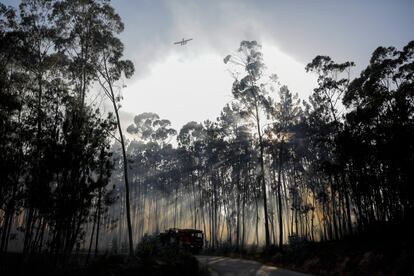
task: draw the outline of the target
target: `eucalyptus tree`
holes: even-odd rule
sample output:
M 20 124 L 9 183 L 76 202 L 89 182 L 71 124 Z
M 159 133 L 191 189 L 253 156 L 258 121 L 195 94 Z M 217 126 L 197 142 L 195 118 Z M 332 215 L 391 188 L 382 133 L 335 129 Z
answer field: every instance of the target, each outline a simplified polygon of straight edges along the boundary
M 198 178 L 198 182 L 200 185 L 202 176 L 207 173 L 206 167 L 203 168 L 203 163 L 206 159 L 205 152 L 205 146 L 206 130 L 203 124 L 192 121 L 190 121 L 181 128 L 177 136 L 177 140 L 179 148 L 178 153 L 181 159 L 182 170 L 182 174 L 187 176 L 187 181 L 192 190 L 194 209 L 193 215 L 194 227 L 197 228 L 197 210 L 202 207 L 200 201 L 200 206 L 198 208 L 196 185 L 196 178 Z M 198 186 L 199 192 L 203 193 L 203 188 L 201 185 Z M 208 193 L 208 189 L 204 189 Z
M 219 237 L 218 233 L 220 226 L 220 214 L 221 206 L 224 201 L 223 196 L 222 197 L 225 184 L 224 165 L 227 158 L 225 155 L 226 143 L 223 139 L 223 134 L 217 122 L 207 120 L 203 123 L 205 130 L 204 142 L 205 146 L 203 153 L 205 160 L 204 166 L 206 166 L 206 171 L 209 176 L 210 187 L 209 187 L 211 199 L 210 205 L 211 219 L 211 234 L 210 236 L 213 248 L 219 244 Z
M 223 109 L 218 120 L 221 130 L 223 133 L 223 138 L 227 141 L 227 145 L 225 153 L 227 157 L 226 163 L 231 167 L 231 174 L 232 182 L 235 182 L 236 204 L 236 250 L 239 250 L 244 243 L 244 239 L 242 234 L 245 230 L 245 211 L 248 194 L 248 186 L 247 176 L 249 173 L 249 168 L 252 164 L 253 160 L 252 159 L 253 151 L 251 147 L 253 138 L 250 129 L 251 122 L 244 120 L 240 113 L 239 106 L 235 103 L 230 104 L 227 104 Z
M 21 33 L 16 30 L 18 22 L 15 9 L 6 6 L 0 3 L 0 154 L 2 157 L 0 161 L 0 177 L 1 181 L 0 190 L 0 209 L 2 213 L 0 219 L 1 231 L 0 252 L 7 250 L 8 242 L 12 226 L 13 217 L 20 203 L 22 186 L 21 176 L 24 171 L 24 160 L 22 152 L 22 122 L 21 118 L 23 89 L 27 84 L 27 77 L 26 73 L 20 70 L 23 56 L 22 53 L 24 48 L 21 42 Z
M 85 103 L 86 93 L 90 84 L 94 81 L 98 81 L 105 94 L 113 106 L 117 122 L 123 158 L 123 162 L 125 187 L 125 198 L 128 230 L 129 248 L 130 255 L 133 255 L 133 246 L 132 229 L 130 213 L 130 202 L 127 159 L 126 155 L 124 137 L 122 133 L 122 127 L 120 123 L 119 112 L 121 98 L 120 94 L 117 90 L 117 82 L 124 76 L 129 79 L 134 73 L 134 67 L 131 61 L 122 59 L 124 47 L 117 35 L 123 31 L 124 26 L 119 16 L 110 5 L 107 1 L 95 1 L 91 0 L 87 1 L 75 0 L 77 1 L 64 1 L 55 3 L 55 16 L 59 32 L 60 39 L 58 46 L 69 58 L 69 70 L 73 75 L 75 91 L 78 93 L 80 109 L 81 114 Z
M 282 199 L 281 193 L 282 181 L 283 165 L 287 160 L 283 160 L 283 157 L 287 158 L 289 154 L 284 154 L 284 144 L 291 141 L 294 135 L 294 128 L 299 122 L 301 112 L 300 101 L 297 94 L 292 94 L 286 86 L 282 86 L 279 90 L 279 101 L 275 102 L 272 111 L 272 115 L 274 120 L 273 127 L 269 131 L 269 137 L 272 143 L 275 143 L 276 148 L 279 143 L 278 157 L 274 156 L 274 163 L 276 163 L 276 159 L 279 166 L 278 170 L 277 191 L 279 216 L 279 245 L 282 249 L 283 242 Z M 274 150 L 273 155 L 276 153 Z
M 96 191 L 102 190 L 105 185 L 104 176 L 109 174 L 110 167 L 102 164 L 107 164 L 110 156 L 107 152 L 109 147 L 109 141 L 107 133 L 114 130 L 115 126 L 114 118 L 110 116 L 106 119 L 101 119 L 99 113 L 89 108 L 85 109 L 84 117 L 85 123 L 81 133 L 86 133 L 80 137 L 72 137 L 77 134 L 78 125 L 72 122 L 71 109 L 76 107 L 71 106 L 72 102 L 67 103 L 63 101 L 59 103 L 60 107 L 67 105 L 69 111 L 60 113 L 63 126 L 55 140 L 51 140 L 49 150 L 46 156 L 53 176 L 49 185 L 51 188 L 50 193 L 52 198 L 50 220 L 50 227 L 54 234 L 50 242 L 51 252 L 58 254 L 63 253 L 65 257 L 70 254 L 83 231 L 82 226 L 86 221 Z M 73 165 L 76 161 L 77 166 Z
M 160 224 L 160 212 L 161 212 L 158 200 L 160 195 L 165 196 L 166 187 L 169 180 L 168 170 L 170 165 L 174 161 L 170 158 L 173 151 L 170 143 L 176 132 L 171 126 L 171 122 L 165 119 L 161 119 L 157 114 L 146 112 L 135 116 L 133 124 L 129 125 L 127 129 L 127 132 L 138 138 L 138 142 L 143 143 L 140 147 L 136 147 L 131 158 L 138 158 L 136 166 L 142 165 L 147 168 L 144 174 L 146 176 L 145 183 L 152 185 L 155 201 L 155 212 L 154 216 L 156 232 L 159 232 Z
M 64 54 L 67 78 L 71 80 L 70 87 L 76 96 L 76 108 L 72 108 L 75 126 L 74 131 L 79 134 L 74 137 L 80 137 L 85 129 L 84 125 L 87 120 L 87 105 L 86 101 L 87 93 L 94 81 L 98 81 L 114 107 L 124 159 L 125 181 L 127 218 L 129 233 L 130 254 L 133 254 L 133 245 L 129 211 L 129 193 L 125 149 L 118 111 L 120 98 L 114 90 L 116 83 L 120 79 L 122 74 L 127 78 L 133 75 L 134 70 L 132 62 L 126 60 L 122 60 L 123 46 L 120 40 L 116 36 L 124 29 L 120 18 L 108 1 L 92 0 L 76 0 L 74 1 L 54 1 L 52 13 L 49 20 L 55 25 L 56 45 L 57 52 Z
M 42 147 L 41 143 L 42 133 L 42 122 L 44 118 L 42 114 L 43 95 L 45 88 L 45 76 L 49 68 L 46 63 L 49 56 L 49 48 L 53 43 L 50 36 L 51 30 L 44 19 L 47 15 L 50 5 L 43 1 L 24 1 L 19 5 L 20 16 L 14 30 L 21 34 L 19 39 L 22 44 L 24 51 L 21 66 L 28 72 L 27 77 L 30 81 L 30 86 L 26 87 L 26 93 L 30 94 L 30 100 L 36 108 L 30 109 L 30 116 L 36 119 L 32 122 L 28 122 L 32 130 L 35 134 L 32 142 L 29 142 L 32 146 L 29 151 L 32 152 L 26 156 L 32 160 L 31 173 L 32 177 L 26 184 L 26 190 L 34 190 L 38 186 L 42 184 L 40 173 L 42 170 L 41 165 Z M 24 252 L 27 252 L 28 245 L 30 241 L 31 228 L 33 223 L 36 205 L 36 198 L 33 192 L 28 192 L 28 196 L 24 202 L 28 211 L 28 215 L 26 220 L 24 244 Z
M 134 69 L 133 63 L 128 60 L 121 60 L 123 49 L 122 43 L 115 37 L 111 38 L 107 37 L 110 41 L 110 43 L 105 50 L 103 50 L 101 58 L 101 64 L 98 65 L 98 72 L 97 77 L 102 88 L 113 106 L 115 112 L 118 128 L 119 136 L 119 140 L 122 149 L 125 187 L 125 194 L 126 210 L 128 230 L 129 250 L 130 255 L 134 255 L 130 207 L 129 183 L 128 178 L 128 165 L 124 139 L 119 114 L 121 96 L 115 92 L 115 84 L 121 77 L 123 73 L 126 78 L 129 78 L 133 75 Z
M 5 81 L 7 91 L 1 91 L 17 97 L 8 97 L 11 101 L 4 107 L 9 109 L 11 122 L 15 124 L 14 141 L 6 140 L 9 146 L 12 142 L 17 155 L 9 154 L 16 162 L 8 164 L 18 164 L 18 170 L 12 181 L 24 192 L 20 197 L 23 204 L 25 222 L 24 252 L 42 250 L 45 232 L 49 232 L 47 245 L 52 253 L 68 255 L 82 237 L 83 227 L 96 191 L 102 188 L 94 176 L 99 173 L 99 157 L 102 149 L 107 160 L 108 132 L 114 131 L 113 117 L 101 118 L 100 112 L 85 101 L 85 95 L 93 80 L 96 80 L 98 59 L 104 51 L 117 43 L 102 43 L 114 31 L 113 20 L 120 20 L 106 1 L 65 1 L 27 0 L 20 3 L 18 17 L 14 10 L 0 6 L 1 16 L 1 39 L 8 43 L 1 43 L 0 54 L 2 64 L 1 81 Z M 7 243 L 8 233 L 4 239 L 4 233 L 10 230 L 10 223 L 7 223 L 7 231 L 2 233 L 2 250 Z M 86 5 L 90 8 L 77 13 L 75 8 Z M 7 138 L 6 124 L 0 135 Z M 95 30 L 84 35 L 79 35 L 83 30 Z M 116 78 L 116 70 L 111 68 L 111 77 Z M 13 201 L 9 199 L 8 209 L 12 210 Z M 110 61 L 111 66 L 118 59 L 114 58 Z M 94 10 L 90 7 L 101 7 Z
M 153 142 L 163 145 L 168 144 L 171 140 L 177 133 L 171 126 L 171 122 L 166 119 L 160 119 L 159 115 L 154 113 L 146 112 L 135 116 L 134 119 L 134 123 L 128 126 L 127 131 L 128 133 L 136 135 L 141 140 Z
M 45 122 L 50 114 L 53 104 L 49 93 L 53 90 L 56 83 L 61 83 L 60 78 L 62 77 L 58 55 L 54 50 L 55 43 L 54 26 L 48 22 L 50 18 L 52 5 L 50 1 L 22 1 L 19 7 L 19 17 L 13 9 L 2 7 L 6 20 L 2 20 L 2 32 L 7 40 L 4 45 L 9 45 L 1 49 L 6 58 L 4 65 L 10 73 L 10 81 L 14 83 L 8 88 L 10 92 L 15 90 L 11 87 L 18 87 L 17 91 L 20 102 L 17 119 L 20 125 L 15 131 L 15 136 L 19 138 L 18 143 L 13 146 L 19 151 L 19 164 L 25 170 L 19 169 L 19 176 L 16 175 L 15 182 L 21 182 L 24 178 L 25 190 L 24 200 L 26 219 L 24 243 L 24 251 L 27 252 L 31 237 L 32 230 L 37 219 L 42 220 L 39 208 L 42 202 L 39 192 L 45 189 L 48 179 L 52 176 L 46 174 L 44 156 L 47 148 L 43 134 Z M 18 79 L 19 75 L 25 78 L 24 82 Z
M 265 85 L 263 81 L 265 65 L 263 61 L 263 55 L 261 51 L 261 45 L 254 41 L 242 41 L 236 56 L 228 55 L 224 60 L 225 63 L 232 63 L 242 67 L 245 73 L 241 79 L 234 73 L 235 80 L 232 89 L 232 93 L 235 99 L 239 103 L 242 114 L 250 119 L 254 120 L 259 141 L 260 157 L 259 155 L 260 167 L 260 180 L 262 192 L 264 211 L 265 229 L 266 247 L 270 246 L 269 220 L 268 215 L 267 198 L 264 162 L 264 148 L 262 128 L 263 126 L 261 118 L 263 113 L 267 114 L 271 106 L 271 100 Z
M 114 59 L 112 63 L 118 60 L 122 54 L 122 45 L 116 37 L 116 35 L 123 31 L 124 26 L 119 15 L 114 10 L 109 1 L 101 0 L 65 0 L 61 1 L 53 1 L 53 15 L 51 19 L 56 27 L 56 33 L 57 37 L 56 44 L 58 51 L 64 53 L 67 63 L 68 76 L 73 80 L 73 89 L 78 97 L 80 110 L 84 107 L 87 94 L 91 84 L 97 79 L 98 67 L 104 67 L 102 63 L 105 58 L 108 59 L 111 54 Z
M 362 228 L 375 221 L 404 221 L 413 214 L 413 195 L 412 183 L 414 178 L 413 169 L 413 154 L 412 138 L 414 134 L 414 105 L 413 90 L 414 41 L 410 42 L 400 50 L 393 47 L 378 47 L 373 53 L 368 66 L 361 73 L 357 78 L 352 81 L 342 101 L 351 110 L 346 116 L 345 129 L 340 140 L 341 151 L 349 168 L 348 173 L 351 184 L 351 189 L 358 212 L 358 225 Z
M 309 120 L 314 120 L 315 132 L 315 146 L 319 147 L 319 151 L 320 155 L 317 157 L 317 161 L 320 165 L 320 169 L 326 172 L 328 176 L 326 180 L 329 184 L 332 207 L 331 205 L 332 221 L 334 229 L 334 239 L 339 238 L 338 219 L 336 214 L 338 210 L 337 207 L 337 195 L 341 198 L 346 197 L 346 206 L 348 222 L 348 231 L 352 231 L 350 208 L 350 204 L 346 188 L 345 177 L 338 154 L 335 141 L 339 132 L 344 127 L 340 116 L 342 112 L 339 111 L 339 104 L 350 82 L 350 71 L 354 64 L 353 62 L 335 63 L 329 56 L 316 56 L 305 68 L 307 72 L 315 72 L 318 76 L 318 87 L 314 89 L 314 93 L 311 95 L 310 100 L 313 110 Z M 336 184 L 339 177 L 341 180 L 341 185 Z
M 87 264 L 91 251 L 93 242 L 95 242 L 95 249 L 94 256 L 96 257 L 98 253 L 98 247 L 100 230 L 101 218 L 102 214 L 106 211 L 106 207 L 113 205 L 117 201 L 117 197 L 114 196 L 114 192 L 115 186 L 108 190 L 106 187 L 108 184 L 112 173 L 113 165 L 110 158 L 112 155 L 112 153 L 107 151 L 103 146 L 100 152 L 98 163 L 99 168 L 97 171 L 99 174 L 97 180 L 93 185 L 96 185 L 97 195 L 96 194 L 97 199 L 95 202 L 95 212 L 93 216 L 93 224 L 90 238 L 87 258 L 86 262 Z M 96 235 L 94 238 L 95 231 L 96 227 Z

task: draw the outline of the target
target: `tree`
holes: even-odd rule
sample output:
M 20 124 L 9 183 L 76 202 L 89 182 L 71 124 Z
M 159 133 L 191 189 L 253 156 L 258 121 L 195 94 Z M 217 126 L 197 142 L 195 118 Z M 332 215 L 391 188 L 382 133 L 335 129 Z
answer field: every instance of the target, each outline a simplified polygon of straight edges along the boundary
M 170 141 L 172 137 L 178 133 L 174 129 L 170 127 L 171 123 L 169 120 L 164 119 L 160 119 L 158 115 L 154 113 L 143 113 L 134 117 L 134 124 L 129 125 L 126 132 L 137 135 L 141 140 L 147 140 L 161 144 L 162 146 Z
M 234 56 L 228 55 L 224 60 L 225 63 L 232 62 L 243 66 L 245 71 L 246 75 L 240 79 L 236 78 L 233 84 L 232 93 L 235 99 L 239 102 L 243 115 L 250 116 L 255 122 L 259 141 L 260 157 L 259 155 L 260 165 L 260 178 L 263 200 L 265 227 L 266 247 L 270 247 L 270 239 L 267 204 L 267 198 L 264 163 L 264 147 L 262 133 L 261 116 L 269 110 L 271 101 L 269 97 L 267 97 L 267 91 L 264 84 L 260 82 L 264 73 L 264 67 L 263 56 L 261 52 L 261 46 L 255 41 L 242 41 L 238 50 L 239 56 Z
M 231 192 L 236 191 L 236 250 L 239 250 L 244 244 L 244 238 L 242 234 L 245 232 L 245 213 L 247 192 L 247 184 L 245 180 L 247 178 L 249 165 L 253 162 L 252 157 L 254 153 L 250 147 L 253 139 L 251 136 L 250 124 L 244 120 L 240 113 L 239 107 L 235 102 L 230 105 L 228 103 L 223 109 L 218 119 L 223 136 L 227 143 L 226 151 L 224 153 L 227 158 L 226 163 L 231 169 L 232 184 L 235 184 L 235 188 L 231 186 Z
M 352 81 L 342 101 L 351 110 L 346 116 L 345 129 L 341 138 L 341 153 L 350 166 L 350 177 L 354 183 L 351 186 L 359 212 L 360 227 L 366 227 L 371 223 L 377 221 L 404 221 L 413 215 L 412 184 L 414 178 L 412 170 L 413 162 L 413 147 L 411 141 L 414 133 L 413 120 L 414 115 L 413 80 L 414 44 L 412 40 L 401 50 L 391 47 L 378 47 L 373 53 L 369 65 L 361 72 L 360 76 Z
M 124 169 L 125 191 L 129 245 L 129 249 L 130 255 L 133 255 L 133 244 L 132 229 L 130 213 L 130 202 L 128 176 L 128 170 L 124 139 L 119 117 L 119 112 L 121 96 L 116 94 L 115 90 L 116 82 L 120 80 L 123 74 L 126 78 L 130 78 L 134 72 L 134 67 L 132 62 L 128 60 L 122 60 L 124 46 L 116 35 L 123 31 L 124 26 L 119 16 L 110 5 L 107 1 L 90 0 L 86 1 L 78 0 L 75 1 L 66 1 L 58 2 L 54 5 L 56 22 L 59 33 L 58 48 L 65 52 L 69 57 L 69 69 L 73 74 L 75 82 L 75 89 L 78 93 L 80 101 L 80 113 L 85 105 L 85 97 L 88 86 L 92 81 L 98 81 L 102 88 L 105 94 L 113 105 L 117 123 L 124 163 Z M 71 29 L 66 27 L 71 25 Z
M 102 50 L 101 63 L 97 69 L 98 73 L 97 78 L 106 95 L 113 105 L 117 121 L 119 136 L 120 134 L 120 141 L 122 149 L 124 174 L 125 186 L 125 196 L 129 244 L 129 252 L 132 257 L 134 253 L 133 245 L 132 228 L 130 210 L 130 201 L 128 175 L 128 163 L 126 154 L 124 138 L 119 116 L 119 108 L 122 106 L 119 103 L 121 99 L 120 95 L 115 96 L 114 88 L 115 82 L 120 79 L 122 73 L 126 78 L 130 78 L 133 75 L 134 69 L 133 63 L 128 60 L 121 60 L 123 49 L 122 43 L 116 37 L 106 37 L 110 42 L 106 49 Z
M 278 159 L 279 166 L 278 173 L 277 193 L 278 199 L 279 221 L 279 245 L 281 249 L 283 246 L 283 232 L 282 209 L 282 202 L 281 191 L 282 183 L 281 183 L 283 163 L 288 160 L 283 160 L 284 143 L 289 143 L 293 135 L 294 128 L 299 122 L 301 114 L 300 102 L 297 94 L 293 95 L 286 86 L 282 86 L 279 91 L 279 95 L 280 101 L 275 103 L 272 112 L 273 117 L 275 121 L 270 132 L 271 139 L 275 142 L 279 144 L 279 148 L 278 157 L 273 157 Z
M 14 214 L 18 208 L 20 203 L 22 184 L 20 177 L 23 168 L 22 143 L 22 128 L 21 113 L 23 104 L 22 99 L 23 92 L 21 88 L 27 86 L 27 76 L 23 71 L 19 70 L 21 66 L 23 55 L 22 56 L 23 47 L 21 41 L 22 34 L 16 30 L 17 19 L 15 10 L 0 3 L 0 154 L 2 157 L 0 161 L 0 209 L 3 214 L 0 219 L 1 230 L 0 253 L 7 250 L 12 224 Z
M 146 168 L 143 173 L 149 181 L 155 182 L 153 185 L 162 192 L 165 192 L 166 188 L 166 183 L 169 179 L 168 173 L 163 171 L 163 166 L 169 167 L 170 161 L 170 154 L 173 154 L 172 147 L 170 143 L 172 137 L 176 135 L 176 131 L 170 127 L 171 124 L 169 120 L 161 119 L 156 113 L 142 113 L 134 117 L 134 124 L 131 124 L 127 129 L 128 133 L 135 135 L 133 136 L 139 138 L 139 143 L 145 143 L 140 146 L 136 145 L 131 145 L 132 152 L 135 158 L 142 157 L 145 164 L 141 164 Z M 160 207 L 158 203 L 158 194 L 156 194 L 156 200 L 155 217 L 159 218 Z M 156 232 L 159 232 L 159 220 L 156 218 Z M 137 160 L 137 166 L 140 166 L 140 160 Z
M 329 174 L 329 179 L 332 208 L 332 218 L 335 239 L 339 238 L 339 232 L 336 213 L 337 213 L 337 203 L 336 199 L 338 194 L 341 200 L 345 196 L 349 231 L 352 232 L 351 219 L 348 192 L 346 189 L 345 176 L 343 169 L 344 165 L 340 164 L 340 160 L 335 141 L 343 126 L 338 109 L 340 101 L 348 87 L 350 80 L 350 70 L 355 65 L 353 62 L 335 63 L 329 56 L 316 56 L 305 68 L 307 72 L 314 72 L 318 74 L 318 87 L 314 89 L 314 93 L 311 95 L 310 100 L 313 110 L 309 117 L 317 127 L 315 140 L 318 147 L 321 146 L 322 155 L 319 161 L 321 166 L 320 169 Z M 340 177 L 341 179 L 341 185 L 339 186 L 334 179 Z
M 27 193 L 34 197 L 28 197 L 26 201 L 28 212 L 26 227 L 24 247 L 24 252 L 27 253 L 31 237 L 31 230 L 36 207 L 35 205 L 39 205 L 36 194 L 44 188 L 45 178 L 51 177 L 40 173 L 44 171 L 42 159 L 44 147 L 42 139 L 43 133 L 43 127 L 48 102 L 44 103 L 47 97 L 45 94 L 51 87 L 52 82 L 56 81 L 61 76 L 58 67 L 60 64 L 60 53 L 54 51 L 56 39 L 55 34 L 55 26 L 49 22 L 52 14 L 52 1 L 34 0 L 32 1 L 22 1 L 19 7 L 20 13 L 19 31 L 25 34 L 22 40 L 24 47 L 25 60 L 22 64 L 30 77 L 31 87 L 28 92 L 33 94 L 33 103 L 35 106 L 31 115 L 36 118 L 31 131 L 35 132 L 32 151 L 29 155 L 33 164 L 31 174 L 33 179 L 27 182 L 27 189 L 32 189 L 35 191 Z
M 0 166 L 8 170 L 7 175 L 3 175 L 6 184 L 1 186 L 1 208 L 7 211 L 1 234 L 1 249 L 6 251 L 11 230 L 24 230 L 24 253 L 40 252 L 46 245 L 51 253 L 64 258 L 70 254 L 75 246 L 82 239 L 83 227 L 87 220 L 93 199 L 105 183 L 96 179 L 96 175 L 109 173 L 109 167 L 102 170 L 99 164 L 109 162 L 108 143 L 108 133 L 114 131 L 114 124 L 112 115 L 102 119 L 100 111 L 84 100 L 86 91 L 95 77 L 97 71 L 90 70 L 90 64 L 97 59 L 87 58 L 89 70 L 79 70 L 75 65 L 83 63 L 72 55 L 77 50 L 69 51 L 72 46 L 85 49 L 82 39 L 77 39 L 75 33 L 82 28 L 82 23 L 66 24 L 72 28 L 63 28 L 64 24 L 76 19 L 76 13 L 65 13 L 59 9 L 76 1 L 64 1 L 29 0 L 21 2 L 19 16 L 10 8 L 0 5 L 0 37 L 1 41 L 0 58 L 2 65 L 0 72 L 0 96 L 5 96 L 8 100 L 1 103 L 0 112 L 2 119 L 0 126 L 0 137 L 4 138 L 0 144 L 0 151 L 7 150 L 7 167 Z M 26 222 L 24 227 L 19 227 L 12 216 L 23 215 Z M 94 39 L 105 37 L 107 33 L 97 36 L 98 31 L 111 31 L 105 26 L 95 31 Z M 110 13 L 111 9 L 105 2 L 102 7 L 109 7 L 101 10 Z M 90 28 L 99 22 L 91 20 L 87 22 Z M 93 5 L 96 1 L 81 1 Z M 102 43 L 94 43 L 95 46 L 103 47 Z M 103 19 L 100 15 L 95 14 L 97 19 Z M 102 53 L 95 47 L 96 53 Z
M 132 76 L 134 69 L 132 62 L 125 60 L 121 60 L 123 52 L 123 46 L 120 40 L 115 36 L 123 31 L 123 24 L 119 16 L 110 5 L 107 1 L 62 1 L 54 3 L 53 10 L 53 19 L 56 25 L 58 39 L 56 41 L 56 48 L 64 53 L 66 57 L 69 76 L 73 81 L 73 89 L 76 93 L 78 98 L 78 109 L 74 111 L 77 118 L 79 131 L 85 122 L 85 99 L 88 88 L 94 81 L 98 81 L 114 107 L 124 159 L 124 172 L 126 192 L 127 218 L 130 255 L 133 255 L 133 245 L 131 223 L 129 208 L 129 191 L 127 167 L 125 148 L 118 112 L 120 97 L 115 95 L 114 88 L 115 83 L 120 79 L 122 74 L 128 78 Z

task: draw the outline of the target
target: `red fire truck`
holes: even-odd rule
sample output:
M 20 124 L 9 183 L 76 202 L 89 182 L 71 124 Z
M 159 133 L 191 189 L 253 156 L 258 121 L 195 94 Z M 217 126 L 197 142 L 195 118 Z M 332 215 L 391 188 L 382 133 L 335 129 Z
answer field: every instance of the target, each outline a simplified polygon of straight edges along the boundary
M 184 248 L 189 250 L 195 254 L 199 253 L 203 247 L 203 242 L 204 236 L 202 230 L 190 229 L 185 229 L 171 228 L 162 233 L 159 234 L 160 240 L 163 245 L 171 244 L 175 244 L 183 247 Z

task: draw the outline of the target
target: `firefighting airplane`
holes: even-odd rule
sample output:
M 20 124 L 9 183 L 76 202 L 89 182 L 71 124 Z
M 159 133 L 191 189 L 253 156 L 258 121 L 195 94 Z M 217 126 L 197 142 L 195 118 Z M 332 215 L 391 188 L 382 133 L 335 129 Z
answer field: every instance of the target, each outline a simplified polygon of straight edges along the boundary
M 192 38 L 188 39 L 184 39 L 184 38 L 180 41 L 174 42 L 174 44 L 183 46 L 184 45 L 188 44 L 186 43 L 192 40 L 194 39 Z

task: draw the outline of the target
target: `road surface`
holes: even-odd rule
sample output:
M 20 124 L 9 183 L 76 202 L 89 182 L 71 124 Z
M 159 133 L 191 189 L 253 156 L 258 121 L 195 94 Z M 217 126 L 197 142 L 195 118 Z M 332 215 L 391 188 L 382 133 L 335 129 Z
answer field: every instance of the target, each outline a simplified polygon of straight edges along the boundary
M 207 266 L 212 276 L 234 276 L 238 275 L 249 276 L 303 276 L 310 274 L 306 274 L 287 270 L 271 266 L 267 266 L 255 261 L 214 256 L 195 256 L 199 261 L 201 266 Z

